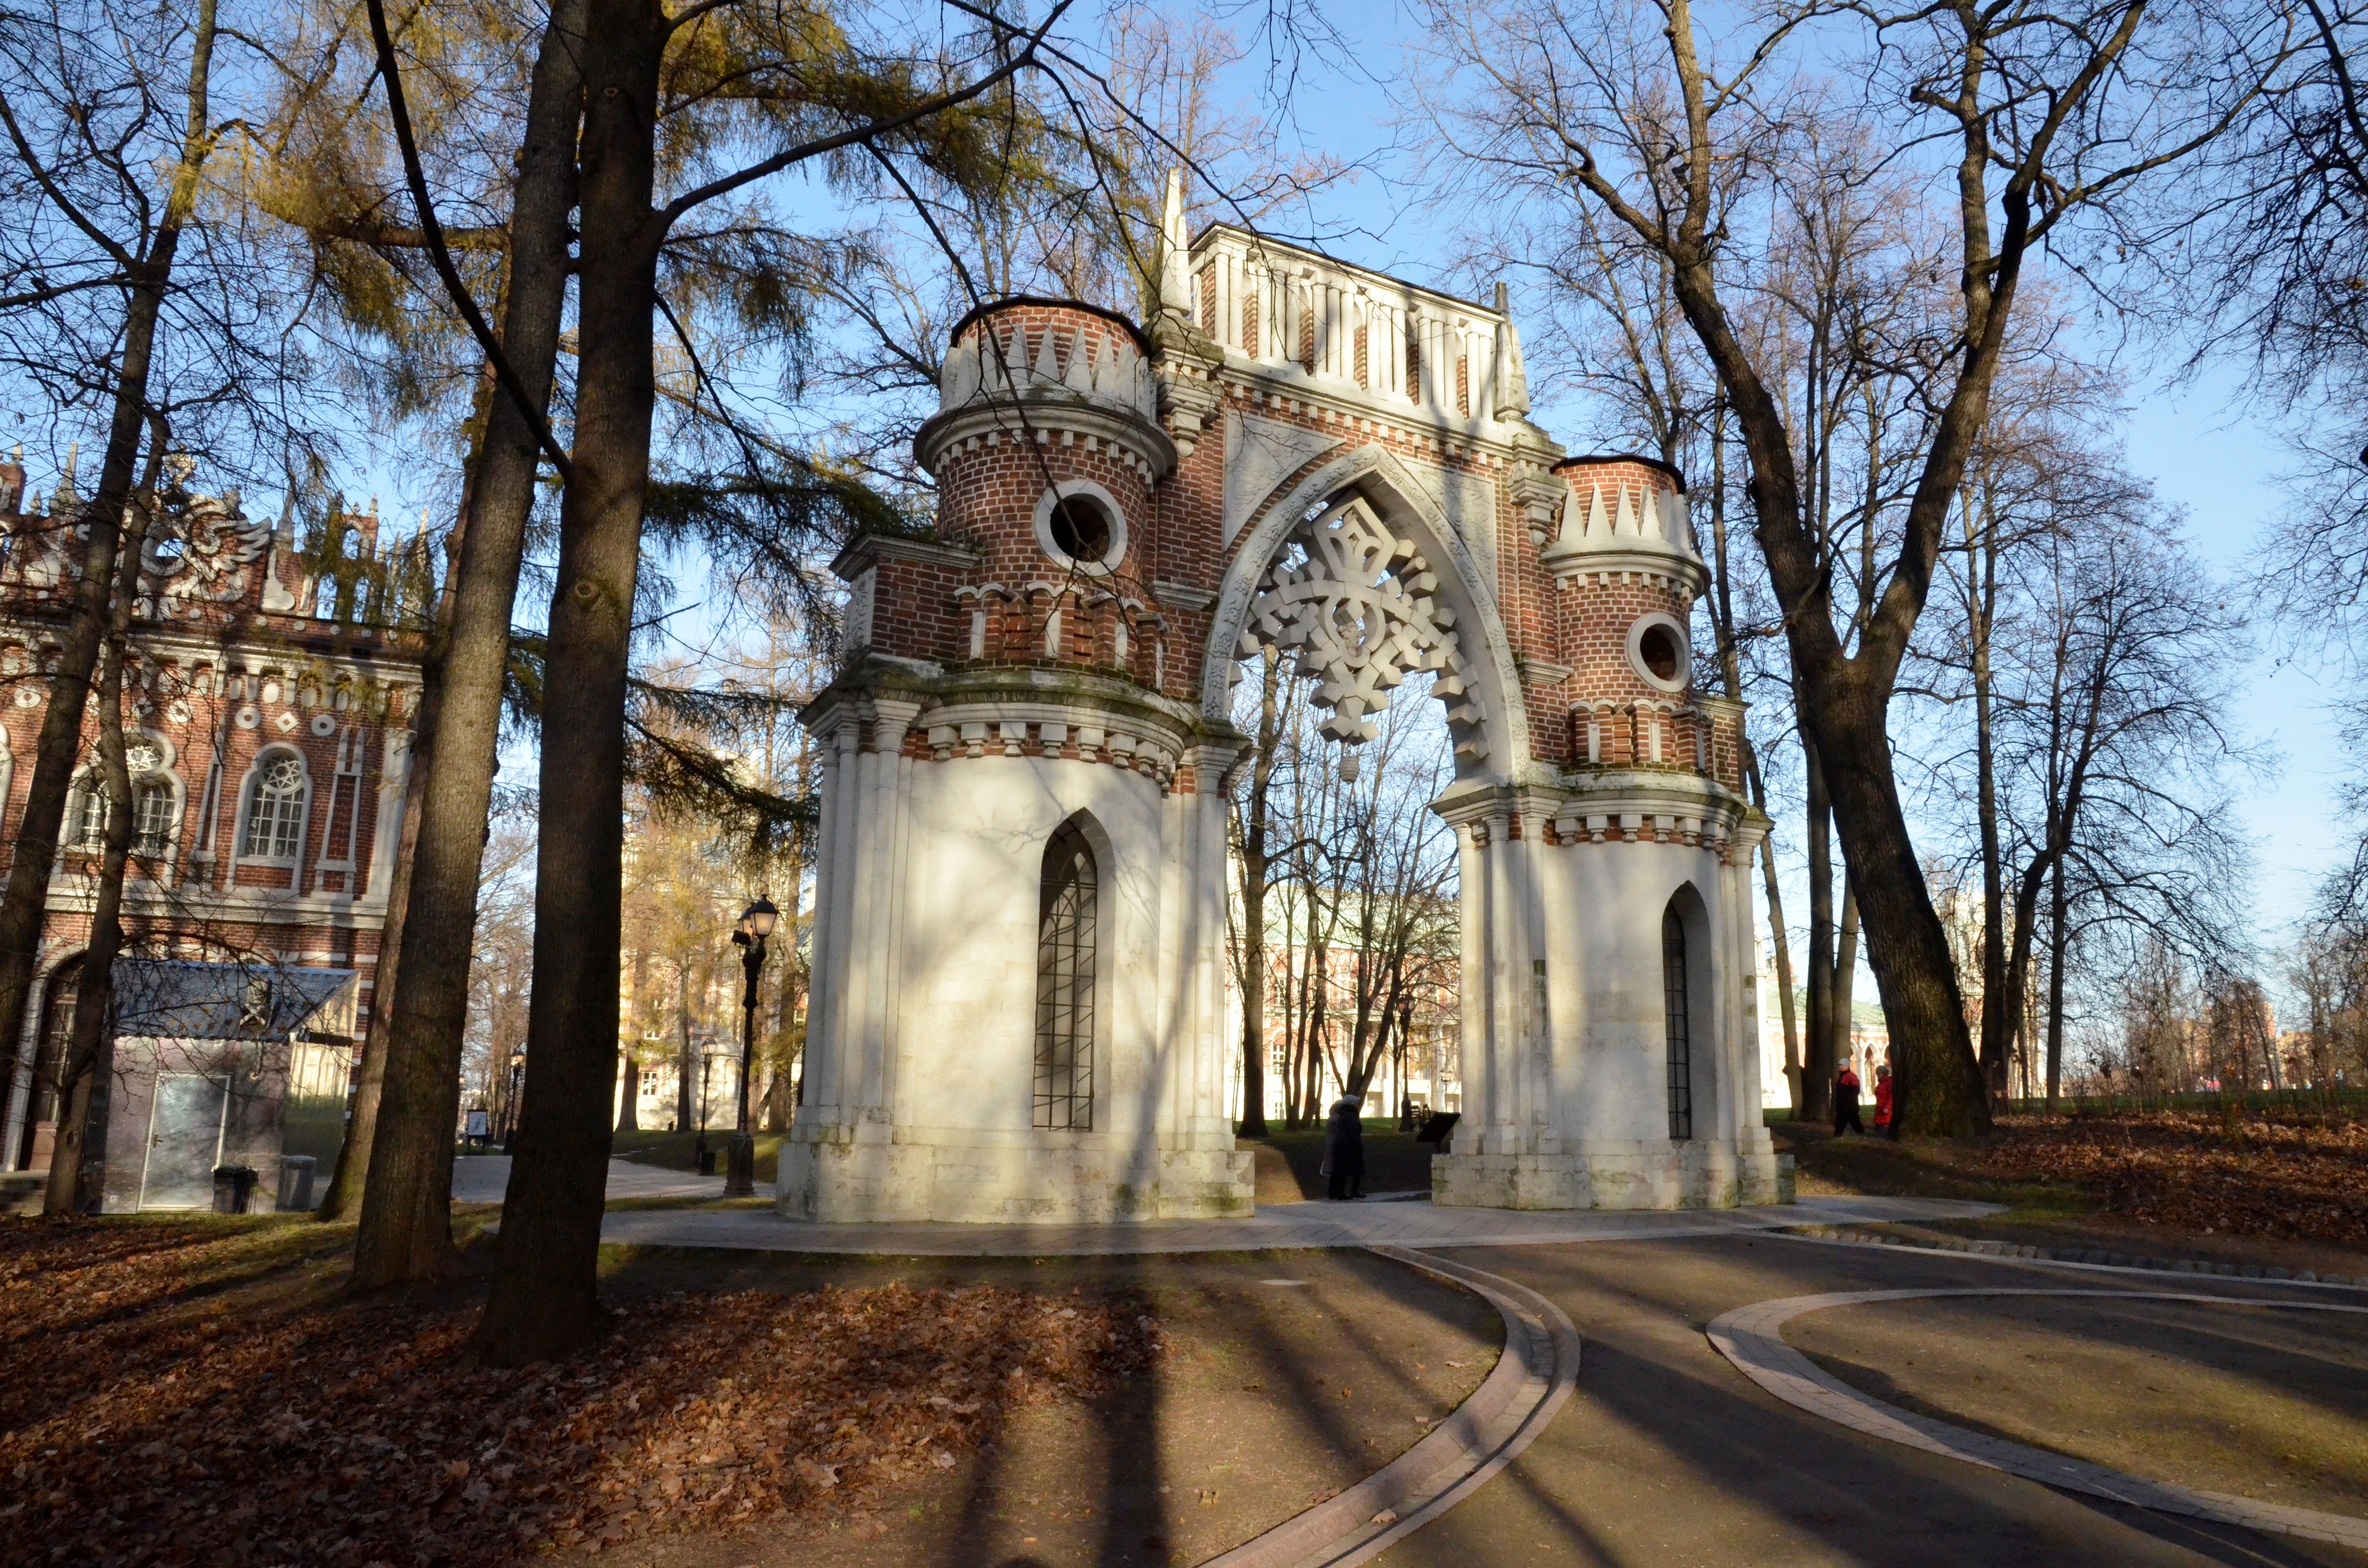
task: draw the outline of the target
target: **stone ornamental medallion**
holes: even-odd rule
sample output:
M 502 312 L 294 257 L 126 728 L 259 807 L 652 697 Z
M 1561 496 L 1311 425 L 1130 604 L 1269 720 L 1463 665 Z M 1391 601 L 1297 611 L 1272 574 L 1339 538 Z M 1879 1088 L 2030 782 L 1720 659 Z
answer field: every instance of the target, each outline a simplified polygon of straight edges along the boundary
M 257 727 L 261 721 L 259 710 L 251 703 L 239 708 L 234 714 L 233 722 L 241 729 L 252 730 Z
M 299 726 L 299 721 L 293 712 L 282 710 L 274 721 L 274 726 L 283 733 L 293 733 Z
M 1313 699 L 1330 710 L 1318 726 L 1322 733 L 1349 745 L 1372 741 L 1379 733 L 1372 715 L 1387 706 L 1390 692 L 1412 674 L 1436 673 L 1435 693 L 1449 703 L 1451 726 L 1464 755 L 1478 755 L 1484 715 L 1474 694 L 1469 694 L 1452 608 L 1435 597 L 1438 578 L 1412 541 L 1394 535 L 1361 499 L 1350 499 L 1305 522 L 1286 540 L 1250 607 L 1240 651 L 1247 658 L 1268 643 L 1295 654 L 1298 672 L 1318 681 Z
M 314 714 L 310 722 L 310 730 L 314 736 L 325 738 L 336 733 L 336 722 L 327 711 Z

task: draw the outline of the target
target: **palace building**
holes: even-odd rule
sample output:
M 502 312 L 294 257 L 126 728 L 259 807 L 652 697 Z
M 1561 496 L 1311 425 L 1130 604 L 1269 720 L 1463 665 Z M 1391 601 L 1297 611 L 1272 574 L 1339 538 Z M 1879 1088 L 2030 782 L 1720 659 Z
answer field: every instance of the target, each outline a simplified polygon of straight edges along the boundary
M 143 551 L 124 684 L 126 738 L 136 813 L 109 1052 L 96 1089 L 86 1185 L 107 1210 L 207 1206 L 219 1165 L 255 1171 L 256 1208 L 307 1201 L 308 1160 L 324 1169 L 340 1141 L 355 1046 L 368 1015 L 405 785 L 408 738 L 421 684 L 417 620 L 429 567 L 423 546 L 382 546 L 376 516 L 340 516 L 301 546 L 292 522 L 249 518 L 237 494 L 199 496 L 176 486 Z M 20 461 L 0 467 L 0 856 L 13 855 L 82 551 L 82 500 L 70 466 L 46 502 L 28 496 Z M 68 1038 L 107 812 L 94 771 L 97 693 L 51 881 L 32 1006 L 8 1056 L 0 1170 L 46 1174 L 60 1113 L 57 1076 Z M 24 1203 L 40 1184 L 18 1177 L 13 1198 Z

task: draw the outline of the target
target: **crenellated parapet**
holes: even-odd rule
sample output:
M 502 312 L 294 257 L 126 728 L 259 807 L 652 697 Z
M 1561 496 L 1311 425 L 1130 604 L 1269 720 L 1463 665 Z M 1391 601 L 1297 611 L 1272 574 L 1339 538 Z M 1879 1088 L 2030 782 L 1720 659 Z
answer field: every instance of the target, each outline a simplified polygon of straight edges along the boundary
M 983 304 L 957 324 L 940 372 L 940 412 L 922 426 L 916 442 L 916 458 L 944 486 L 951 464 L 964 457 L 1054 447 L 1109 456 L 1138 474 L 1146 486 L 1174 469 L 1176 446 L 1158 426 L 1158 390 L 1150 366 L 1151 345 L 1132 322 L 1083 302 L 1019 297 Z

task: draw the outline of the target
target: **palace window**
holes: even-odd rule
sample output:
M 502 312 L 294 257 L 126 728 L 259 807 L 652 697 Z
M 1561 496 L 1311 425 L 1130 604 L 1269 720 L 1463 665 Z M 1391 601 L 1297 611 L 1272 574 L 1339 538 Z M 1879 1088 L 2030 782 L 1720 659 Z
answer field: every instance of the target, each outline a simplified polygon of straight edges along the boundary
M 1668 1133 L 1673 1140 L 1690 1140 L 1692 1134 L 1690 1020 L 1688 1002 L 1686 940 L 1682 919 L 1673 904 L 1665 909 L 1662 930 L 1668 1065 Z
M 72 806 L 67 847 L 75 852 L 97 854 L 103 849 L 108 812 L 104 782 L 95 768 L 86 778 L 75 796 Z
M 250 776 L 248 801 L 244 818 L 239 854 L 243 859 L 293 861 L 301 855 L 309 784 L 302 759 L 290 752 L 267 754 Z
M 152 777 L 141 779 L 135 786 L 134 836 L 131 850 L 135 856 L 159 859 L 169 853 L 175 820 L 175 791 L 169 778 Z
M 1098 944 L 1098 870 L 1092 851 L 1076 824 L 1069 822 L 1054 832 L 1046 850 L 1040 887 L 1040 933 L 1032 1125 L 1040 1130 L 1089 1131 L 1093 1128 L 1094 1060 Z

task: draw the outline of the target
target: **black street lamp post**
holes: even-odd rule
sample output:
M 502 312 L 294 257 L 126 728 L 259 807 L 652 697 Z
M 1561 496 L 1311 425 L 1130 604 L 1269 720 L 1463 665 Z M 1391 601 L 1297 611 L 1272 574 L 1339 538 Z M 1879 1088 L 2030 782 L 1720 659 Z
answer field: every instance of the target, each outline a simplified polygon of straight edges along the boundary
M 524 1045 L 515 1046 L 509 1058 L 507 1076 L 503 1098 L 504 1122 L 503 1146 L 505 1154 L 514 1153 L 519 1109 L 518 1101 L 522 1087 L 523 1072 L 526 1059 Z
M 740 1057 L 735 1131 L 729 1147 L 725 1197 L 754 1196 L 754 1151 L 750 1118 L 750 1081 L 752 1071 L 754 1018 L 758 1003 L 758 983 L 766 954 L 767 942 L 775 928 L 779 912 L 762 894 L 744 914 L 731 939 L 741 948 L 745 978 L 743 1041 Z

